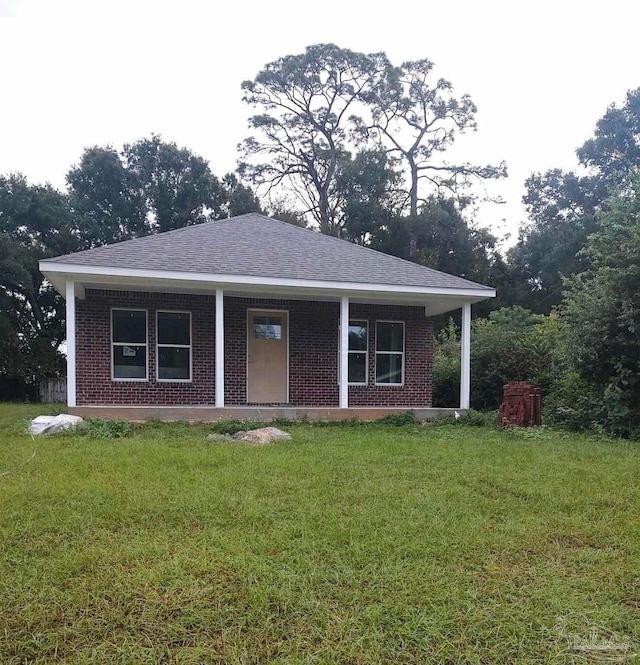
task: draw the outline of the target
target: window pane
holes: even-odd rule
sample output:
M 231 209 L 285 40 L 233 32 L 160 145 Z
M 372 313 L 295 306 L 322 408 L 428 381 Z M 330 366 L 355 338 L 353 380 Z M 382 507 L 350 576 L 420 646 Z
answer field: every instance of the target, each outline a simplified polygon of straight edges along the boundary
M 377 322 L 376 349 L 380 351 L 396 351 L 400 352 L 404 351 L 403 346 L 403 323 Z
M 190 345 L 191 341 L 190 336 L 190 313 L 164 312 L 158 312 L 158 327 L 157 334 L 158 344 L 169 344 Z
M 366 353 L 349 353 L 348 360 L 348 383 L 366 383 L 366 377 L 367 373 L 366 366 Z
M 282 340 L 282 328 L 280 324 L 270 324 L 267 326 L 267 330 L 266 339 Z
M 114 363 L 113 374 L 114 378 L 123 379 L 146 379 L 146 347 L 133 345 L 124 345 L 122 346 L 113 346 L 113 353 Z
M 158 350 L 158 379 L 173 380 L 190 380 L 190 349 L 186 348 L 166 347 L 160 347 Z
M 350 322 L 349 327 L 349 351 L 360 350 L 367 351 L 367 326 L 366 322 Z
M 113 326 L 113 342 L 122 342 L 135 344 L 146 343 L 146 311 L 121 310 L 112 310 Z
M 376 383 L 391 384 L 402 384 L 402 370 L 403 354 L 377 354 L 376 359 Z
M 281 317 L 253 317 L 253 333 L 255 339 L 265 339 L 282 340 L 282 321 Z

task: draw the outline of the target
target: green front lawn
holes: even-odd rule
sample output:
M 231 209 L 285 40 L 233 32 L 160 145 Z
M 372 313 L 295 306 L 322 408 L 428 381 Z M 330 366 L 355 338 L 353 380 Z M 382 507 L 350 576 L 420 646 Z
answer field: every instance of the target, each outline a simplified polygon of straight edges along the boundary
M 110 440 L 69 436 L 33 439 L 23 432 L 27 419 L 44 408 L 0 405 L 0 663 L 37 663 L 578 663 L 580 655 L 625 655 L 640 649 L 640 451 L 639 445 L 538 430 L 503 432 L 469 427 L 295 426 L 292 441 L 263 447 L 207 442 L 207 426 L 148 424 L 124 439 Z

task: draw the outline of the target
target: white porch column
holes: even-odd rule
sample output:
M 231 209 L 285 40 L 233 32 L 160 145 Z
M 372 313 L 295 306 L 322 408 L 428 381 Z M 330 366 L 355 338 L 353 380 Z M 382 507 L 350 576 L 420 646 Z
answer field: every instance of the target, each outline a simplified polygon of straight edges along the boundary
M 70 407 L 76 407 L 76 333 L 75 282 L 71 281 L 66 281 L 66 290 L 65 294 L 66 304 L 66 337 L 67 359 L 67 405 Z
M 471 321 L 471 304 L 465 304 L 462 308 L 461 352 L 461 369 L 460 392 L 460 409 L 468 409 L 470 405 L 470 343 Z
M 345 296 L 341 297 L 340 312 L 340 391 L 339 408 L 348 408 L 348 348 L 349 316 L 349 298 Z
M 216 296 L 215 323 L 215 405 L 218 409 L 224 407 L 224 293 L 223 289 L 216 289 Z

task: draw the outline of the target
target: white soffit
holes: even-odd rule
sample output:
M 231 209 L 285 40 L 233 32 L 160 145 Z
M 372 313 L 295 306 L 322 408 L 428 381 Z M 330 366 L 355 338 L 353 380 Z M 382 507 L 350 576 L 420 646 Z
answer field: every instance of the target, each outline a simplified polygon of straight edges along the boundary
M 40 263 L 40 269 L 57 290 L 64 294 L 66 281 L 74 281 L 85 288 L 183 293 L 202 294 L 214 294 L 216 289 L 223 289 L 227 295 L 248 298 L 261 296 L 281 299 L 316 300 L 338 300 L 343 296 L 347 296 L 354 302 L 361 303 L 424 306 L 430 316 L 460 308 L 465 303 L 474 303 L 495 296 L 495 289 L 399 286 L 395 285 L 356 283 L 326 282 L 311 280 L 287 279 L 268 279 L 250 276 L 218 275 L 142 270 L 97 267 L 90 269 L 85 266 L 75 266 L 71 264 L 49 263 L 45 260 Z

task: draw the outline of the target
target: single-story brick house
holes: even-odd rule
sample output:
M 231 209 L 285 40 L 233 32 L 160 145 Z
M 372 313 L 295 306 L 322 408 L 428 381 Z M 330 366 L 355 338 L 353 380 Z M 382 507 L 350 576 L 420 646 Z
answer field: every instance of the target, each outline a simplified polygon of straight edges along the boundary
M 41 272 L 66 297 L 67 333 L 68 407 L 75 414 L 132 418 L 158 417 L 166 419 L 269 418 L 274 416 L 319 418 L 374 417 L 411 408 L 421 417 L 432 415 L 432 316 L 462 307 L 462 360 L 460 409 L 469 407 L 469 345 L 471 304 L 496 295 L 493 289 L 357 245 L 256 214 L 247 214 L 226 220 L 211 222 L 40 261 Z

